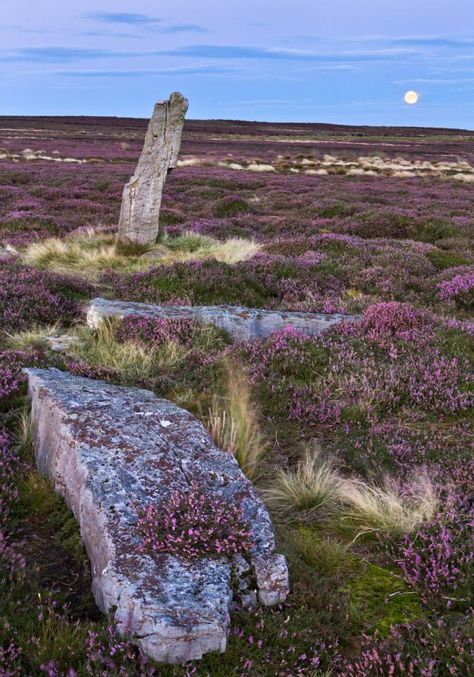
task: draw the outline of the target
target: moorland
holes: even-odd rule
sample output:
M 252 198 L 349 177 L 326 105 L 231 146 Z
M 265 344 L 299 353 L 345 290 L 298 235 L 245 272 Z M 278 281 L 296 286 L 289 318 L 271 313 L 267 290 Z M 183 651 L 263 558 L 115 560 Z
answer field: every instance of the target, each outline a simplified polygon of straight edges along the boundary
M 116 247 L 115 238 L 122 188 L 133 172 L 147 127 L 145 120 L 110 118 L 0 118 L 0 673 L 7 675 L 467 675 L 473 670 L 472 617 L 473 512 L 472 389 L 474 274 L 474 133 L 461 130 L 187 120 L 178 166 L 165 184 L 159 241 L 151 248 Z M 51 366 L 114 383 L 146 387 L 188 409 L 203 420 L 220 446 L 234 454 L 265 500 L 275 523 L 279 548 L 288 557 L 292 592 L 286 604 L 274 609 L 235 610 L 227 652 L 187 666 L 152 666 L 99 613 L 92 598 L 89 565 L 74 517 L 35 468 L 23 366 Z M 84 306 L 94 296 L 152 303 L 182 305 L 223 304 L 361 316 L 359 323 L 344 322 L 311 339 L 288 328 L 254 344 L 233 344 L 224 331 L 185 320 L 128 320 L 93 331 L 85 325 Z M 60 352 L 51 349 L 50 336 L 69 336 Z

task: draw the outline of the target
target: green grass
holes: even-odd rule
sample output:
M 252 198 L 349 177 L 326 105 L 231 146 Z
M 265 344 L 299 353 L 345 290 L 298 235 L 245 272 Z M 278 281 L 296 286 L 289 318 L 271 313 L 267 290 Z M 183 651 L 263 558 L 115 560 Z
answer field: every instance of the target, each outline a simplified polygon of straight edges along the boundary
M 352 623 L 362 631 L 368 633 L 377 632 L 386 637 L 393 625 L 410 622 L 422 616 L 418 595 L 411 590 L 397 573 L 372 564 L 366 564 L 362 573 L 354 577 L 340 589 L 347 595 L 349 611 Z
M 350 553 L 347 545 L 342 543 L 335 539 L 325 536 L 310 528 L 306 527 L 300 527 L 292 533 L 291 538 L 292 544 L 295 550 L 304 562 L 320 574 L 320 575 L 339 579 L 350 570 L 353 557 Z
M 427 257 L 439 271 L 462 265 L 469 264 L 469 259 L 462 255 L 456 252 L 447 251 L 439 249 L 434 249 L 426 254 Z

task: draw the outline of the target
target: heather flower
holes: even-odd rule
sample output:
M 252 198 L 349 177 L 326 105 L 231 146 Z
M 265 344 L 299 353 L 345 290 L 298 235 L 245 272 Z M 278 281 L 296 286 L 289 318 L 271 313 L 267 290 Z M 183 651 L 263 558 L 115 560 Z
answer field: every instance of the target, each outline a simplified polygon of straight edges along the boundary
M 171 340 L 190 348 L 193 346 L 193 341 L 200 326 L 192 319 L 185 318 L 181 319 L 174 319 L 143 317 L 131 317 L 125 317 L 118 327 L 115 333 L 116 338 L 120 341 L 135 340 L 155 348 Z
M 0 674 L 3 677 L 22 677 L 24 674 L 21 664 L 21 650 L 12 642 L 8 643 L 4 647 L 0 646 Z
M 460 677 L 471 673 L 474 666 L 474 643 L 472 637 L 472 620 L 467 618 L 432 621 L 423 620 L 393 628 L 388 639 L 365 637 L 361 649 L 353 659 L 344 661 L 336 673 L 342 677 L 385 677 L 389 675 L 396 677 L 443 677 L 447 675 L 456 675 Z
M 119 372 L 109 368 L 99 365 L 91 365 L 86 361 L 78 359 L 65 358 L 65 366 L 68 371 L 78 376 L 97 380 L 101 380 L 111 382 L 120 382 L 121 378 Z
M 76 295 L 91 295 L 91 287 L 86 283 L 72 278 L 20 266 L 14 263 L 3 263 L 0 272 L 0 330 L 17 332 L 25 329 L 31 324 L 53 324 L 58 321 L 65 323 L 71 322 L 75 317 L 80 315 L 81 309 L 79 303 L 72 297 Z
M 210 496 L 195 483 L 191 483 L 189 491 L 175 490 L 161 504 L 150 504 L 138 509 L 137 529 L 142 538 L 140 550 L 156 555 L 162 553 L 178 556 L 188 560 L 205 557 L 220 557 L 246 553 L 252 546 L 251 533 L 243 517 L 241 509 L 236 505 L 224 500 L 216 495 Z
M 11 542 L 9 530 L 9 523 L 10 511 L 12 504 L 16 502 L 18 498 L 18 491 L 15 482 L 17 465 L 18 467 L 19 460 L 12 446 L 11 440 L 6 431 L 0 428 L 0 576 L 9 577 L 15 572 L 25 567 L 25 562 L 23 557 Z M 11 651 L 3 656 L 4 660 L 11 655 Z M 0 668 L 2 667 L 1 660 L 2 657 L 0 653 Z
M 370 306 L 364 311 L 363 320 L 361 327 L 366 337 L 383 343 L 393 339 L 412 340 L 416 337 L 420 329 L 426 326 L 429 322 L 429 317 L 427 313 L 416 309 L 408 303 L 402 303 L 393 301 L 377 303 Z
M 453 300 L 462 308 L 471 309 L 474 304 L 474 272 L 468 272 L 464 274 L 455 275 L 452 279 L 438 283 L 438 295 L 441 300 Z
M 474 508 L 468 506 L 464 509 L 452 509 L 446 514 L 438 514 L 432 522 L 415 533 L 405 537 L 398 562 L 408 583 L 418 590 L 424 603 L 431 606 L 462 607 L 469 608 L 473 601 L 471 588 L 474 571 Z
M 21 387 L 26 380 L 26 377 L 21 370 L 27 360 L 32 358 L 25 353 L 14 351 L 0 351 L 0 406 L 2 401 L 18 393 Z

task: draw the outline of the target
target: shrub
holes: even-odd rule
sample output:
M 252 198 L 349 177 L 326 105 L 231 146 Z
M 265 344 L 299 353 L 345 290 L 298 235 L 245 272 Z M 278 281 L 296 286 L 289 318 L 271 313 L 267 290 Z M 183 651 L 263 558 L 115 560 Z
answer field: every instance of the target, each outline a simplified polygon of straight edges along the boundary
M 157 347 L 169 341 L 174 341 L 179 344 L 188 347 L 192 347 L 195 336 L 199 332 L 199 327 L 195 320 L 187 318 L 179 319 L 174 319 L 130 316 L 124 318 L 114 332 L 116 338 L 119 342 L 132 341 L 136 341 L 142 344 Z
M 433 263 L 438 270 L 444 270 L 452 267 L 464 265 L 469 263 L 468 259 L 464 256 L 455 252 L 438 249 L 434 249 L 426 254 L 427 258 Z
M 416 332 L 429 323 L 429 317 L 427 313 L 416 309 L 408 303 L 394 302 L 377 303 L 370 306 L 364 311 L 362 326 L 365 334 L 369 339 L 385 342 L 390 339 L 398 339 L 409 340 L 418 334 Z
M 163 553 L 174 555 L 190 560 L 208 557 L 232 556 L 241 553 L 246 553 L 252 546 L 251 533 L 243 518 L 242 512 L 237 505 L 221 498 L 217 495 L 210 496 L 195 483 L 191 483 L 189 490 L 175 490 L 160 505 L 150 504 L 138 510 L 137 532 L 142 536 L 141 550 L 156 555 Z
M 68 324 L 80 315 L 81 309 L 76 297 L 89 296 L 93 293 L 89 284 L 69 277 L 44 272 L 13 264 L 3 264 L 0 273 L 0 330 L 17 332 L 26 329 L 32 322 L 37 325 L 52 324 L 58 321 Z
M 395 677 L 415 676 L 432 677 L 443 677 L 447 675 L 464 675 L 471 674 L 474 664 L 474 654 L 472 636 L 472 621 L 468 618 L 452 618 L 454 619 L 422 620 L 395 627 L 387 639 L 370 638 L 366 637 L 357 656 L 343 663 L 336 674 L 351 677 L 384 677 L 388 675 Z
M 345 217 L 353 215 L 356 211 L 355 207 L 344 204 L 333 204 L 324 207 L 319 211 L 319 215 L 324 218 Z
M 123 299 L 153 303 L 197 304 L 219 304 L 226 303 L 259 307 L 263 306 L 271 294 L 263 279 L 259 279 L 252 270 L 241 267 L 237 269 L 228 264 L 210 260 L 176 263 L 169 266 L 154 267 L 144 272 L 120 275 L 111 273 L 103 276 L 103 282 L 111 285 L 114 296 Z
M 21 371 L 25 361 L 29 357 L 26 353 L 11 351 L 4 351 L 0 353 L 0 401 L 18 393 L 21 387 L 26 382 L 26 377 Z
M 469 273 L 456 275 L 452 279 L 438 283 L 438 295 L 441 300 L 454 300 L 458 306 L 467 310 L 474 308 L 474 273 L 467 272 Z
M 457 230 L 451 225 L 447 223 L 432 221 L 434 222 L 427 222 L 417 226 L 413 235 L 413 239 L 422 241 L 423 242 L 434 243 L 443 239 L 452 237 L 457 234 Z
M 235 216 L 236 214 L 243 213 L 250 211 L 250 205 L 243 199 L 239 197 L 228 196 L 216 202 L 213 209 L 214 216 L 222 218 L 227 217 Z
M 118 371 L 99 365 L 91 365 L 85 360 L 66 358 L 65 363 L 66 369 L 73 374 L 87 378 L 112 382 L 120 382 L 120 374 Z
M 474 572 L 474 545 L 473 541 L 474 509 L 451 511 L 446 514 L 439 513 L 430 523 L 404 538 L 398 562 L 408 583 L 418 590 L 424 603 L 430 606 L 438 606 L 450 608 L 469 608 L 472 604 L 472 583 Z

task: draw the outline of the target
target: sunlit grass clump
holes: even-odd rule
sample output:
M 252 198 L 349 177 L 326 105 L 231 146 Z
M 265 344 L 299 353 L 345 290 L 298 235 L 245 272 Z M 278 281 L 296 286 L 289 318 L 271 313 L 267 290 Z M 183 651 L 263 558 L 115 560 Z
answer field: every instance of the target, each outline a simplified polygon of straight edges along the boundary
M 319 448 L 308 449 L 295 468 L 285 469 L 280 469 L 272 486 L 264 491 L 264 495 L 267 503 L 274 512 L 284 519 L 296 519 L 309 522 L 332 515 L 337 510 L 340 500 L 340 491 L 343 481 L 331 461 L 323 459 Z
M 115 235 L 111 233 L 97 233 L 92 229 L 85 233 L 74 235 L 61 239 L 56 237 L 30 244 L 23 253 L 23 259 L 25 263 L 58 272 L 83 272 L 89 276 L 98 274 L 106 270 L 132 272 L 145 270 L 154 265 L 168 265 L 178 262 L 207 259 L 214 259 L 221 262 L 232 264 L 249 259 L 259 251 L 260 245 L 253 241 L 241 238 L 231 238 L 224 241 L 192 232 L 186 232 L 175 238 L 163 237 L 158 244 L 147 247 L 122 245 L 116 241 Z
M 438 498 L 433 484 L 427 476 L 422 476 L 410 483 L 404 488 L 387 476 L 380 485 L 372 485 L 360 480 L 352 478 L 344 482 L 341 487 L 343 500 L 345 505 L 342 516 L 342 523 L 359 535 L 374 533 L 388 533 L 396 535 L 400 535 L 414 531 L 419 525 L 431 519 L 434 515 L 438 506 Z
M 433 518 L 439 505 L 439 499 L 435 486 L 427 475 L 420 475 L 403 487 L 387 475 L 379 484 L 354 477 L 344 478 L 332 460 L 323 459 L 319 450 L 308 450 L 295 468 L 280 469 L 272 485 L 263 492 L 269 508 L 283 520 L 300 522 L 326 527 L 356 539 L 364 535 L 388 534 L 397 536 L 414 531 L 417 527 Z
M 262 461 L 267 449 L 266 445 L 260 430 L 257 410 L 251 399 L 249 385 L 245 378 L 235 370 L 227 366 L 227 394 L 222 398 L 215 396 L 208 414 L 208 426 L 211 434 L 217 445 L 234 455 L 243 471 L 251 480 L 255 480 L 260 476 Z
M 104 368 L 120 375 L 121 379 L 127 383 L 142 382 L 154 376 L 157 372 L 169 370 L 185 359 L 190 349 L 172 340 L 165 341 L 158 347 L 152 347 L 135 340 L 119 340 L 117 333 L 119 322 L 109 321 L 100 324 L 97 330 L 93 331 L 86 327 L 77 328 L 76 334 L 80 340 L 68 350 L 69 356 L 83 361 L 92 367 Z
M 18 332 L 7 333 L 6 338 L 6 342 L 9 348 L 20 350 L 26 350 L 37 347 L 45 347 L 47 337 L 58 335 L 61 331 L 61 327 L 59 322 L 50 325 L 40 326 L 33 325 L 24 331 Z

